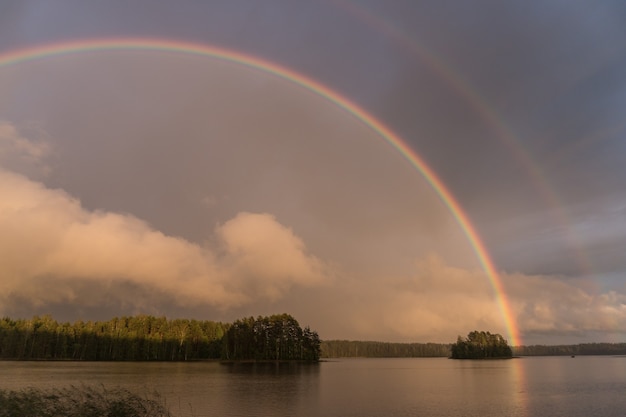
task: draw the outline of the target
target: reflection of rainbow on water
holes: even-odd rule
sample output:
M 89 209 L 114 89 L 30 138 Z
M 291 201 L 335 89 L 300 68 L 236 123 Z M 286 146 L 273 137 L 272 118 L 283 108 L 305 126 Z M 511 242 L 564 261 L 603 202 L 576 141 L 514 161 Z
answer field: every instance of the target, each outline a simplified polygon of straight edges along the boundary
M 226 49 L 205 45 L 173 40 L 133 38 L 113 38 L 111 39 L 94 39 L 56 43 L 19 49 L 0 53 L 0 67 L 58 55 L 92 51 L 133 50 L 161 51 L 202 56 L 236 63 L 272 74 L 300 86 L 325 98 L 361 121 L 377 133 L 389 144 L 404 156 L 411 165 L 420 172 L 449 210 L 465 234 L 494 289 L 511 345 L 518 345 L 520 341 L 519 333 L 502 282 L 484 245 L 468 217 L 454 197 L 432 169 L 427 165 L 425 161 L 398 136 L 381 122 L 344 96 L 312 79 L 289 69 L 253 56 Z

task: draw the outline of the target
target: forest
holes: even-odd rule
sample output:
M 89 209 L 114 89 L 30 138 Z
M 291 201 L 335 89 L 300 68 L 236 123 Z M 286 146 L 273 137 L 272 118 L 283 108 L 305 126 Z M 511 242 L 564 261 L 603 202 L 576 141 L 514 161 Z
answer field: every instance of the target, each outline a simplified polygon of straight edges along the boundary
M 302 329 L 294 318 L 286 314 L 238 320 L 231 324 L 204 320 L 172 319 L 142 315 L 130 317 L 116 317 L 107 321 L 80 321 L 59 323 L 50 316 L 36 316 L 31 319 L 11 319 L 7 317 L 0 319 L 0 359 L 37 360 L 80 360 L 141 361 L 145 360 L 164 361 L 178 361 L 216 359 L 243 360 L 319 360 L 319 342 L 318 334 L 308 328 Z
M 583 343 L 571 345 L 540 345 L 518 346 L 513 347 L 513 353 L 517 356 L 542 356 L 587 355 L 626 355 L 626 343 Z
M 321 356 L 325 358 L 369 357 L 376 358 L 387 358 L 426 357 L 448 357 L 450 354 L 450 344 L 428 343 L 399 343 L 366 341 L 330 340 L 321 342 Z

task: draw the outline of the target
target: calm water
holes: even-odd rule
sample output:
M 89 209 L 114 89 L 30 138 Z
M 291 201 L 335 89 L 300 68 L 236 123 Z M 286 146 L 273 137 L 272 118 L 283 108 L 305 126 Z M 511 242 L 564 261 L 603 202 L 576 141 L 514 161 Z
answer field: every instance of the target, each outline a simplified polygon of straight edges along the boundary
M 592 357 L 547 357 L 523 358 L 505 361 L 456 361 L 444 359 L 355 359 L 335 360 L 312 365 L 266 364 L 166 363 L 0 362 L 0 388 L 16 389 L 28 386 L 48 387 L 87 384 L 103 384 L 107 386 L 122 386 L 141 391 L 155 389 L 164 395 L 171 410 L 178 416 L 343 416 L 367 417 L 376 416 L 547 416 L 626 416 L 626 357 Z

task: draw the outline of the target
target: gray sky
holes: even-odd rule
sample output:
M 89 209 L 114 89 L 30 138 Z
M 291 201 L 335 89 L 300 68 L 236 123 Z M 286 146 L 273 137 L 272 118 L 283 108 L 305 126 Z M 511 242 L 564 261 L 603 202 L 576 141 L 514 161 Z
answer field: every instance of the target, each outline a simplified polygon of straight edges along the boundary
M 459 226 L 424 178 L 391 146 L 359 120 L 322 97 L 261 70 L 213 58 L 152 51 L 120 50 L 64 54 L 0 67 L 0 314 L 25 317 L 49 312 L 61 320 L 104 319 L 116 315 L 141 313 L 229 321 L 242 316 L 288 312 L 318 331 L 322 338 L 446 342 L 477 328 L 509 334 L 496 293 Z M 385 123 L 422 157 L 454 195 L 482 239 L 500 275 L 513 322 L 525 344 L 624 341 L 626 325 L 626 164 L 626 6 L 620 1 L 573 2 L 569 1 L 494 2 L 485 1 L 163 2 L 0 1 L 0 55 L 38 45 L 98 38 L 156 38 L 216 46 L 264 59 L 318 81 Z

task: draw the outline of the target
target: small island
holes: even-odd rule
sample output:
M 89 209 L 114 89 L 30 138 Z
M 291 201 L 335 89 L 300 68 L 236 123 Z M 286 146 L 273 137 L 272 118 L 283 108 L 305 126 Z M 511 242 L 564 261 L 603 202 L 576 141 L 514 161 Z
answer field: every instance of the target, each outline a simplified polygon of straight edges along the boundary
M 512 350 L 507 341 L 499 334 L 493 334 L 483 331 L 471 331 L 465 339 L 459 336 L 456 343 L 452 344 L 451 349 L 451 359 L 509 359 L 513 357 Z
M 318 362 L 320 355 L 320 340 L 317 332 L 311 330 L 308 326 L 302 329 L 296 319 L 287 314 L 256 318 L 251 317 L 235 321 L 228 329 L 222 339 L 222 359 L 230 361 L 307 361 Z

